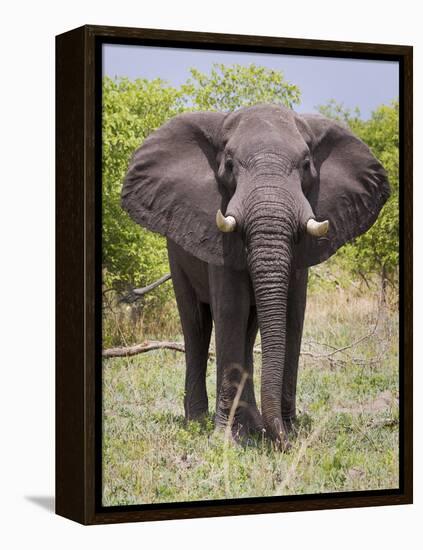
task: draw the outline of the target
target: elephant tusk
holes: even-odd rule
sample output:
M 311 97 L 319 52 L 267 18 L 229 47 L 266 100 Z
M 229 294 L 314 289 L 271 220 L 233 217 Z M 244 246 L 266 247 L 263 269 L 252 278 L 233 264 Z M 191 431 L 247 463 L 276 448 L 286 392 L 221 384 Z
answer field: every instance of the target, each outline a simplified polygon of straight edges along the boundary
M 326 220 L 322 222 L 317 222 L 314 218 L 313 220 L 312 218 L 308 220 L 306 230 L 307 228 L 307 233 L 315 237 L 319 237 L 324 236 L 328 232 L 329 226 L 329 222 L 330 221 Z
M 219 230 L 223 232 L 233 232 L 236 228 L 236 221 L 234 217 L 232 216 L 223 216 L 220 209 L 217 211 L 216 218 L 216 223 Z

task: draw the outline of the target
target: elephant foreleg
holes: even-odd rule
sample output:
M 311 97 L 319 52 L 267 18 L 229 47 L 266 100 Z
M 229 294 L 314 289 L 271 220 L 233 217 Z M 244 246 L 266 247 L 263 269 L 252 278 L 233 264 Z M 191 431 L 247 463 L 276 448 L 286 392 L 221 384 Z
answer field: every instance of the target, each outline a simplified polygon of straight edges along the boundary
M 308 274 L 308 269 L 304 270 L 294 270 L 291 274 L 288 295 L 287 318 L 286 350 L 281 402 L 282 416 L 286 429 L 289 431 L 293 429 L 296 416 L 296 399 L 297 377 L 303 327 L 306 301 Z
M 233 434 L 242 436 L 258 428 L 261 423 L 261 418 L 255 402 L 253 382 L 253 348 L 257 330 L 257 319 L 255 308 L 251 308 L 251 290 L 248 275 L 214 266 L 210 266 L 210 291 L 213 316 L 215 323 L 217 379 L 216 417 L 215 422 L 217 427 L 226 427 L 236 396 L 239 398 L 238 406 L 234 412 Z M 243 391 L 240 392 L 241 382 Z
M 244 399 L 244 405 L 246 414 L 247 430 L 250 432 L 261 432 L 263 428 L 263 424 L 261 415 L 257 407 L 254 389 L 254 347 L 258 330 L 257 310 L 255 306 L 251 306 L 250 311 L 247 329 L 245 359 L 245 366 L 248 373 L 248 377 L 245 384 Z

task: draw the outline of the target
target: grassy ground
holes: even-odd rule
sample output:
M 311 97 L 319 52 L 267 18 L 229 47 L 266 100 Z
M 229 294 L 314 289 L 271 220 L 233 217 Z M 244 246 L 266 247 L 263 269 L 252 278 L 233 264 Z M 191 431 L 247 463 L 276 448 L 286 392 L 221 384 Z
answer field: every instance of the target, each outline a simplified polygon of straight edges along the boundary
M 266 441 L 258 439 L 245 446 L 234 443 L 213 430 L 212 412 L 204 426 L 194 422 L 186 424 L 183 417 L 184 354 L 170 351 L 156 351 L 130 358 L 104 361 L 103 370 L 103 504 L 110 505 L 183 501 L 392 488 L 398 487 L 398 317 L 395 308 L 379 308 L 377 293 L 362 292 L 353 286 L 343 289 L 334 282 L 330 294 L 311 292 L 308 302 L 298 387 L 299 432 L 289 453 L 276 452 Z M 215 363 L 210 359 L 207 378 L 210 407 L 214 409 L 215 391 Z M 259 397 L 260 355 L 256 355 L 256 392 Z

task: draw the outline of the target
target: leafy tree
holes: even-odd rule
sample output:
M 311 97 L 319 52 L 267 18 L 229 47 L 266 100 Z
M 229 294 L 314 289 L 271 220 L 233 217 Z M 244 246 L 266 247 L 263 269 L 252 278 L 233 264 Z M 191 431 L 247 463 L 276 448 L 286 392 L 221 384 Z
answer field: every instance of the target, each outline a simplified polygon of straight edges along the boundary
M 333 98 L 325 105 L 319 105 L 318 109 L 321 114 L 327 117 L 349 126 L 357 125 L 363 122 L 361 118 L 361 114 L 358 107 L 352 110 L 346 107 L 341 103 L 336 102 Z
M 132 81 L 125 79 L 112 80 L 106 77 L 103 81 L 103 161 L 102 165 L 103 175 L 103 278 L 105 287 L 120 291 L 132 285 L 142 286 L 160 277 L 168 268 L 165 240 L 160 236 L 147 231 L 135 224 L 121 208 L 120 199 L 122 184 L 130 159 L 134 151 L 150 133 L 182 109 L 181 92 L 169 86 L 159 79 L 150 81 L 143 79 Z M 167 284 L 153 294 L 165 297 Z
M 369 231 L 341 250 L 352 271 L 361 275 L 368 273 L 378 273 L 382 280 L 383 289 L 387 280 L 394 282 L 397 272 L 399 256 L 399 126 L 398 100 L 389 105 L 382 105 L 373 112 L 369 120 L 362 120 L 357 109 L 353 112 L 332 101 L 327 105 L 319 108 L 321 113 L 348 125 L 354 133 L 367 144 L 386 169 L 391 187 L 391 195 L 384 207 L 377 221 Z
M 300 90 L 296 85 L 288 83 L 285 79 L 282 72 L 269 69 L 265 67 L 252 64 L 248 66 L 236 64 L 229 66 L 221 64 L 214 64 L 211 69 L 210 74 L 203 73 L 196 69 L 191 69 L 191 77 L 182 88 L 188 106 L 195 110 L 230 111 L 260 103 L 278 103 L 292 108 L 296 104 L 300 102 Z

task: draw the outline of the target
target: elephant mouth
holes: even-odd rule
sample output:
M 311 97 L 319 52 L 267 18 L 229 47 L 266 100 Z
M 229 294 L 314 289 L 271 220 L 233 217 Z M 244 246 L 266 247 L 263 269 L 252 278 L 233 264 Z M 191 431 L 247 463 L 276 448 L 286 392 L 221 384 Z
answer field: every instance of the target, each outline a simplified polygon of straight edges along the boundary
M 329 229 L 329 221 L 325 220 L 321 222 L 316 221 L 315 217 L 309 217 L 305 223 L 305 227 L 307 234 L 318 238 L 326 235 Z M 234 216 L 230 215 L 224 216 L 219 208 L 216 215 L 216 224 L 219 230 L 225 233 L 234 232 L 237 228 L 237 222 Z

